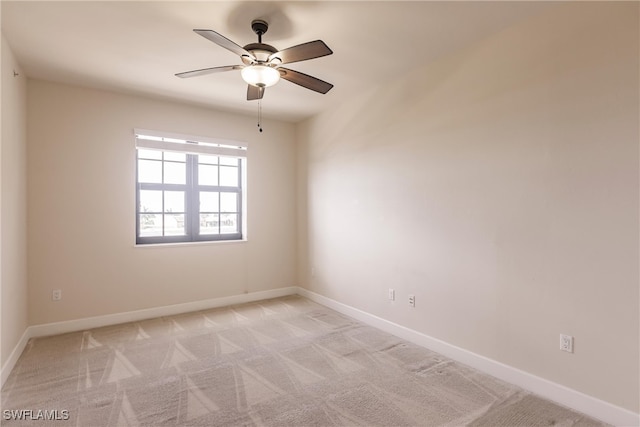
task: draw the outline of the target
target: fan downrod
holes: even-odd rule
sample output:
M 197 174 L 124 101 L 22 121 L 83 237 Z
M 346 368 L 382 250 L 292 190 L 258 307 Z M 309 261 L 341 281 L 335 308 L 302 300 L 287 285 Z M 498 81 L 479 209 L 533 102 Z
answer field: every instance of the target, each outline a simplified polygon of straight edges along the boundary
M 268 24 L 265 20 L 256 19 L 251 22 L 251 27 L 254 32 L 258 35 L 258 42 L 262 44 L 262 35 L 266 33 L 268 29 Z

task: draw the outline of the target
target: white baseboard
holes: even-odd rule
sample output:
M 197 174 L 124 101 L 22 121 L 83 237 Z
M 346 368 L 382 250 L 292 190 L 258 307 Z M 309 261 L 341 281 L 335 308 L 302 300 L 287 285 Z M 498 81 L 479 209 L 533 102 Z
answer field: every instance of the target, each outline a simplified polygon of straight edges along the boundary
M 24 350 L 30 338 L 31 338 L 29 328 L 27 328 L 22 335 L 17 344 L 14 348 L 12 352 L 0 371 L 0 388 L 2 387 L 9 376 L 15 365 L 18 359 Z
M 640 426 L 640 414 L 625 409 L 575 390 L 485 357 L 376 316 L 318 294 L 303 288 L 298 288 L 298 294 L 327 307 L 389 333 L 441 354 L 445 356 L 548 399 L 615 426 Z
M 2 368 L 0 376 L 0 387 L 2 387 L 27 344 L 30 338 L 60 334 L 79 331 L 106 326 L 164 316 L 173 315 L 207 309 L 251 302 L 297 294 L 298 287 L 287 287 L 275 289 L 197 301 L 133 311 L 57 322 L 30 326 L 26 329 L 10 356 Z
M 287 287 L 272 290 L 262 291 L 210 299 L 133 311 L 52 323 L 30 326 L 31 337 L 45 336 L 77 331 L 158 317 L 174 315 L 213 308 L 245 303 L 296 294 L 298 287 Z
M 0 372 L 0 387 L 4 384 L 27 344 L 30 338 L 72 332 L 157 317 L 173 315 L 212 308 L 244 303 L 297 294 L 377 328 L 424 347 L 510 383 L 610 424 L 618 426 L 640 426 L 640 415 L 633 412 L 545 379 L 455 346 L 416 331 L 299 287 L 287 287 L 277 289 L 211 299 L 127 312 L 31 326 L 27 328 Z

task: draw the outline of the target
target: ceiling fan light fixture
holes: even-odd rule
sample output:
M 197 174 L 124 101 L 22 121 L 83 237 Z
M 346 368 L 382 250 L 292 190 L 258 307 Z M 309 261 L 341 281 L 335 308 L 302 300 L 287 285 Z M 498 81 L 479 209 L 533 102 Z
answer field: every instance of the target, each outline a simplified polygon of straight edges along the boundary
M 278 70 L 272 67 L 260 64 L 248 65 L 241 70 L 241 74 L 244 81 L 249 84 L 258 87 L 269 87 L 275 85 L 280 79 L 280 74 Z
M 262 43 L 262 37 L 268 29 L 268 22 L 258 19 L 251 22 L 251 28 L 258 36 L 258 43 L 251 43 L 242 47 L 215 31 L 203 29 L 192 30 L 199 35 L 239 56 L 243 65 L 234 65 L 213 67 L 177 73 L 176 76 L 182 78 L 194 77 L 226 71 L 241 70 L 242 79 L 248 84 L 247 91 L 247 101 L 263 99 L 265 88 L 275 85 L 281 78 L 302 87 L 325 95 L 334 85 L 312 76 L 281 66 L 287 64 L 310 60 L 332 54 L 334 52 L 321 40 L 316 40 L 279 50 L 272 46 Z

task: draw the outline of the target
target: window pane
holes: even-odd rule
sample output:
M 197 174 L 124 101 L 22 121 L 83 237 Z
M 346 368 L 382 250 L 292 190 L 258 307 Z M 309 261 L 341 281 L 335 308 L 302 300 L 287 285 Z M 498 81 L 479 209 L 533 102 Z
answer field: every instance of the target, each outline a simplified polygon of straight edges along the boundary
M 162 161 L 144 160 L 138 160 L 138 182 L 151 183 L 162 183 Z
M 219 234 L 219 223 L 218 225 L 219 217 L 217 214 L 200 214 L 200 234 L 203 235 Z
M 218 171 L 218 166 L 202 165 L 198 165 L 198 181 L 199 185 L 218 185 L 218 179 L 217 175 Z
M 230 157 L 220 157 L 220 164 L 223 165 L 234 166 L 238 166 L 238 162 L 239 160 L 238 158 Z
M 185 223 L 183 214 L 164 214 L 164 231 L 165 231 L 164 235 L 166 236 L 185 235 Z
M 200 212 L 219 212 L 219 193 L 215 192 L 200 192 Z
M 221 207 L 220 212 L 238 212 L 237 197 L 237 193 L 220 193 L 220 203 Z
M 198 156 L 198 162 L 202 164 L 218 164 L 218 158 L 217 156 L 199 155 Z
M 167 161 L 171 161 L 186 162 L 186 154 L 184 153 L 171 152 L 167 151 L 168 152 L 164 152 L 164 160 Z
M 237 222 L 238 216 L 237 214 L 221 214 L 220 218 L 221 224 L 221 234 L 227 234 L 238 233 L 238 226 Z
M 138 149 L 138 158 L 151 159 L 161 160 L 162 158 L 162 151 L 154 150 L 152 150 Z
M 220 186 L 227 186 L 238 187 L 238 168 L 234 167 L 220 166 Z
M 162 219 L 161 215 L 155 214 L 139 214 L 139 230 L 140 236 L 162 236 Z
M 153 212 L 162 212 L 162 191 L 148 190 L 140 190 L 140 206 L 139 211 L 140 213 Z
M 164 204 L 165 212 L 185 212 L 185 196 L 183 191 L 165 191 L 164 194 L 165 199 Z
M 186 164 L 184 163 L 164 162 L 164 182 L 171 184 L 186 184 Z
M 198 154 L 179 151 L 165 151 L 142 147 L 136 150 L 136 169 L 138 204 L 136 215 L 138 235 L 136 237 L 136 244 L 203 241 L 212 241 L 237 238 L 241 235 L 243 212 L 242 194 L 244 158 L 223 156 L 215 154 Z M 149 137 L 153 141 L 174 141 L 169 138 Z M 188 141 L 177 140 L 188 150 Z M 232 144 L 228 148 L 237 148 Z M 142 135 L 137 139 L 145 139 Z

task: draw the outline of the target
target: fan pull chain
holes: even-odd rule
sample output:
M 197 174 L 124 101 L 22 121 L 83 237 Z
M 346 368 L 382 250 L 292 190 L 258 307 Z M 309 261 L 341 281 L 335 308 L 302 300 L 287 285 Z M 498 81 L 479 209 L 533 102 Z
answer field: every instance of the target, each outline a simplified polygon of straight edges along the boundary
M 261 99 L 259 99 L 258 102 L 259 112 L 258 117 L 258 121 L 257 125 L 259 129 L 260 132 L 263 132 L 262 125 L 261 127 L 262 119 L 262 108 Z

